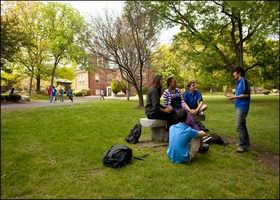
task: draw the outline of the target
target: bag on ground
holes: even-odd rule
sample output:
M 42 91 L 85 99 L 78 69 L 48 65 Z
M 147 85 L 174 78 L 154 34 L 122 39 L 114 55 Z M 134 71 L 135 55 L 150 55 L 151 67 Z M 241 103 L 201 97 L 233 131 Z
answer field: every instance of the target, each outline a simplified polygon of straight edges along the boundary
M 142 127 L 140 123 L 138 121 L 138 123 L 134 125 L 134 126 L 130 131 L 130 132 L 125 139 L 126 142 L 134 144 L 139 142 L 139 139 L 141 135 L 141 129 Z
M 208 135 L 212 138 L 205 143 L 212 145 L 213 144 L 225 145 L 229 143 L 225 143 L 223 139 L 218 135 L 214 134 L 212 134 Z
M 132 149 L 125 145 L 119 144 L 115 145 L 113 145 L 105 154 L 103 158 L 103 164 L 108 167 L 117 168 L 119 168 L 128 164 L 130 161 L 132 157 L 139 160 L 144 160 L 142 159 L 148 155 L 148 154 L 145 155 L 140 158 L 136 157 L 134 157 L 132 153 Z

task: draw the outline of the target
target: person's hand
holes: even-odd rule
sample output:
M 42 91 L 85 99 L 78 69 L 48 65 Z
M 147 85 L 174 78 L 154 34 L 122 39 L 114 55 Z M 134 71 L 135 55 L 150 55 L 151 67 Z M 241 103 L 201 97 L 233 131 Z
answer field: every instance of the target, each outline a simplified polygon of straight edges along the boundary
M 173 107 L 171 106 L 169 106 L 165 108 L 165 110 L 167 113 L 171 113 L 173 111 Z
M 234 96 L 229 95 L 228 97 L 227 95 L 228 100 L 234 100 Z
M 192 115 L 196 115 L 197 113 L 196 109 L 191 109 L 190 112 Z

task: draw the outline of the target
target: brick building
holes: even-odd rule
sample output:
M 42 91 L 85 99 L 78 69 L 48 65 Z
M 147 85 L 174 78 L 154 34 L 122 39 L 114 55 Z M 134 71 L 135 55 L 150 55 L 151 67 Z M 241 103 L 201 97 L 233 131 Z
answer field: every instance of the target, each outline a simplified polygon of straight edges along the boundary
M 75 85 L 74 89 L 77 90 L 87 89 L 90 90 L 90 95 L 100 95 L 103 88 L 106 97 L 107 96 L 112 96 L 111 83 L 112 80 L 121 80 L 121 77 L 118 70 L 115 73 L 111 70 L 105 68 L 101 68 L 97 70 L 96 69 L 95 73 L 91 73 L 87 71 L 80 69 L 76 69 L 75 72 Z M 152 78 L 152 73 L 153 75 L 151 68 L 145 67 L 144 66 L 143 79 L 144 87 L 148 87 L 150 83 Z M 131 86 L 130 95 L 136 95 L 136 91 L 133 86 Z

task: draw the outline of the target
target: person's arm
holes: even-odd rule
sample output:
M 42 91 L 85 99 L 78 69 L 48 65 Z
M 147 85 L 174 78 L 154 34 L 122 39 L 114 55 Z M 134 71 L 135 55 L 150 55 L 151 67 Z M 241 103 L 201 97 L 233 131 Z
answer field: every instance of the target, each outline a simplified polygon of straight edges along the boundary
M 234 95 L 230 96 L 232 95 L 227 96 L 229 100 L 240 99 L 244 98 L 248 98 L 250 95 L 250 88 L 249 84 L 247 80 L 243 79 L 241 87 L 243 87 L 243 89 L 242 94 L 238 95 Z
M 169 91 L 167 90 L 169 89 L 165 90 L 163 94 L 164 106 L 167 107 L 171 105 L 171 97 Z
M 200 92 L 198 92 L 199 97 L 198 98 L 198 102 L 199 102 L 198 106 L 193 113 L 193 114 L 197 114 L 199 112 L 203 105 L 203 100 L 202 96 Z
M 200 137 L 209 136 L 209 134 L 201 130 L 202 131 L 198 131 L 198 136 Z
M 235 95 L 231 96 L 227 96 L 229 100 L 240 99 L 249 97 L 249 94 L 242 94 L 237 96 Z

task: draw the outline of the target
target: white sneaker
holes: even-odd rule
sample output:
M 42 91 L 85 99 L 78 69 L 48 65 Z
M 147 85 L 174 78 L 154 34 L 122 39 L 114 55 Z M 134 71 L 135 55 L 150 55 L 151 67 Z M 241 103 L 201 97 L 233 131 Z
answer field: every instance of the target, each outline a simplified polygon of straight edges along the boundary
M 202 111 L 198 113 L 200 114 L 198 115 L 204 115 L 204 112 Z

